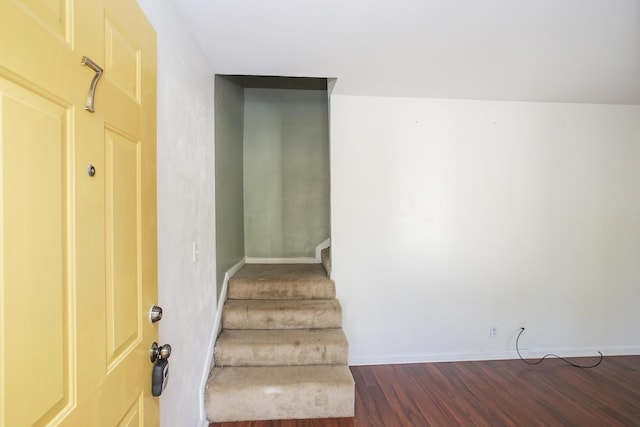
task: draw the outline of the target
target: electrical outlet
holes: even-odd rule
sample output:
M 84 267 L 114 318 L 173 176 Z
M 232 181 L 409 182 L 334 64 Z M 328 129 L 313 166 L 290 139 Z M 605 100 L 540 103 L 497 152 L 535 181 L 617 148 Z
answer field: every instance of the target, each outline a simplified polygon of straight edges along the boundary
M 498 329 L 496 325 L 491 325 L 490 328 L 490 337 L 494 338 L 498 336 Z

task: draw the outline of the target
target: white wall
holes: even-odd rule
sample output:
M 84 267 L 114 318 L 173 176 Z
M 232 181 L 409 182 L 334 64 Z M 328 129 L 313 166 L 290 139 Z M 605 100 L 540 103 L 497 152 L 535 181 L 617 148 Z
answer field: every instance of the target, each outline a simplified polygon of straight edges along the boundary
M 514 335 L 523 320 L 527 329 L 521 343 L 533 356 L 546 349 L 577 355 L 590 355 L 601 349 L 605 354 L 640 353 L 640 197 L 640 106 L 618 106 L 331 96 L 331 164 L 333 277 L 343 306 L 345 331 L 350 343 L 350 364 L 357 364 L 514 357 Z M 490 325 L 498 326 L 498 338 L 489 338 Z
M 164 317 L 159 325 L 160 343 L 171 343 L 173 350 L 170 360 L 170 373 L 168 385 L 160 399 L 161 425 L 169 427 L 180 426 L 194 426 L 201 422 L 201 406 L 203 402 L 203 376 L 208 370 L 207 355 L 216 308 L 215 265 L 214 176 L 214 111 L 213 72 L 180 20 L 171 1 L 138 0 L 157 33 L 158 55 L 158 109 L 157 113 L 158 133 L 157 145 L 158 193 L 158 251 L 159 303 L 164 309 Z M 192 261 L 192 244 L 196 240 L 199 250 L 198 263 Z

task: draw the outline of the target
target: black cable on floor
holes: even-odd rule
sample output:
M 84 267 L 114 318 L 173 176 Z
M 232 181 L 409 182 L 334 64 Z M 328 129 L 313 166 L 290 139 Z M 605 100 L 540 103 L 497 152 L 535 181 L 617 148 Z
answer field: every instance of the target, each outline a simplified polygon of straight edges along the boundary
M 594 368 L 598 366 L 602 363 L 604 357 L 602 353 L 598 351 L 600 358 L 598 362 L 593 365 L 589 366 L 584 366 L 576 364 L 562 357 L 555 354 L 547 354 L 543 356 L 540 360 L 533 362 L 528 361 L 524 359 L 520 353 L 519 348 L 519 339 L 526 328 L 522 327 L 516 339 L 516 348 L 518 355 L 523 362 L 530 365 L 537 365 L 541 363 L 548 357 L 553 357 L 557 358 L 574 367 L 584 369 L 589 369 Z

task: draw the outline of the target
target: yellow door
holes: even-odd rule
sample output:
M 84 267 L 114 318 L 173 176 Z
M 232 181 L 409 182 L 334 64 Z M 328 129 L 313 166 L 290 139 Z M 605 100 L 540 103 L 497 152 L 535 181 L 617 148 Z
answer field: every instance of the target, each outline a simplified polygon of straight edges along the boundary
M 0 426 L 15 427 L 38 425 L 93 426 L 158 426 L 158 399 L 151 396 L 149 348 L 157 338 L 157 326 L 148 321 L 149 308 L 157 301 L 156 258 L 155 98 L 155 34 L 134 0 L 0 0 Z M 95 113 L 85 110 L 90 84 L 96 73 L 89 67 L 80 63 L 85 55 L 104 69 L 94 94 Z

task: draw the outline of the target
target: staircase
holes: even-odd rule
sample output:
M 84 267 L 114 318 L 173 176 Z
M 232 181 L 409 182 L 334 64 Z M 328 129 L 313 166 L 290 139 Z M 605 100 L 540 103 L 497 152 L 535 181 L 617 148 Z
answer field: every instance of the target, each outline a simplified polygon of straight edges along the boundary
M 328 276 L 322 264 L 247 264 L 232 277 L 228 284 L 228 298 L 223 307 L 222 330 L 215 347 L 215 365 L 208 383 L 205 400 L 208 419 L 212 422 L 287 419 L 354 417 L 355 393 L 354 382 L 347 364 L 347 342 L 341 326 L 342 309 L 335 295 L 335 284 Z

